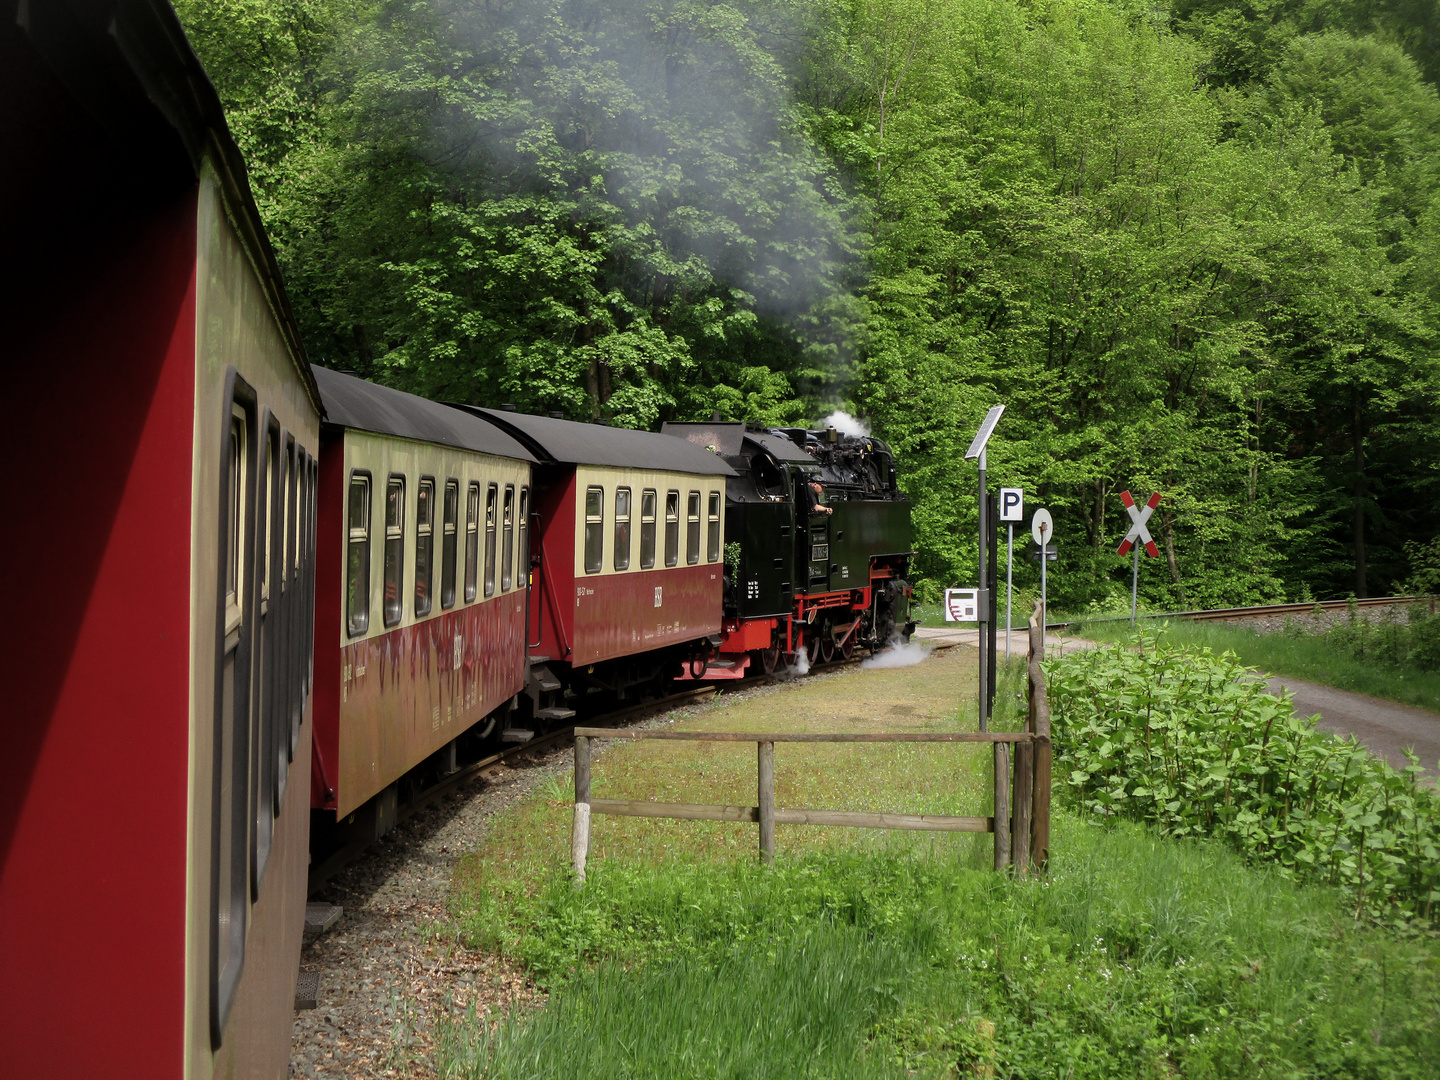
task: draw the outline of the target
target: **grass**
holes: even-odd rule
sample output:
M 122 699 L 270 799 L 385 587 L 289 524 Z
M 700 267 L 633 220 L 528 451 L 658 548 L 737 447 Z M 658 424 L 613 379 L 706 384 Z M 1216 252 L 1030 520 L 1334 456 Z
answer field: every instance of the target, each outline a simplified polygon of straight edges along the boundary
M 781 826 L 775 866 L 757 865 L 755 827 L 598 817 L 588 882 L 577 891 L 567 874 L 569 789 L 557 781 L 507 815 L 455 880 L 454 913 L 471 941 L 518 956 L 551 992 L 546 1009 L 499 1018 L 451 1018 L 439 1028 L 439 1072 L 447 1077 L 664 1078 L 978 1076 L 1084 1078 L 1271 1076 L 1434 1077 L 1440 1070 L 1440 949 L 1426 936 L 1402 937 L 1353 922 L 1332 890 L 1302 889 L 1207 842 L 1175 843 L 1134 824 L 1090 825 L 1062 812 L 1055 815 L 1050 876 L 1021 882 L 988 870 L 989 838 Z M 688 714 L 686 726 L 735 730 L 973 728 L 973 653 L 956 648 L 913 668 L 848 673 L 811 680 L 766 696 L 724 699 Z M 976 747 L 776 747 L 780 805 L 988 814 L 988 755 Z M 596 794 L 691 801 L 753 802 L 754 750 L 708 744 L 642 743 L 615 748 L 594 762 Z M 1016 721 L 1018 672 L 1010 672 L 1000 702 L 1009 725 Z
M 1147 631 L 1163 627 L 1167 640 L 1173 645 L 1208 647 L 1216 652 L 1233 651 L 1242 663 L 1275 675 L 1288 676 L 1393 701 L 1440 711 L 1440 674 L 1411 668 L 1390 668 L 1358 660 L 1335 648 L 1321 636 L 1258 632 L 1244 627 L 1215 622 L 1194 622 L 1186 620 L 1147 620 Z M 1123 641 L 1133 635 L 1128 621 L 1079 623 L 1071 632 L 1096 641 Z

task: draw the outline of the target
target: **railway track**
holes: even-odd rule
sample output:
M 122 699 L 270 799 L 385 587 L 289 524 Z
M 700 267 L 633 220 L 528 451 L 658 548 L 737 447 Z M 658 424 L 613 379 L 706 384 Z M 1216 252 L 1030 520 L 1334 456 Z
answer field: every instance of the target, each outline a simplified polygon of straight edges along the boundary
M 1434 599 L 1420 596 L 1401 596 L 1348 600 L 1324 601 L 1305 603 L 1261 605 L 1241 607 L 1139 614 L 1139 619 L 1174 618 L 1186 618 L 1198 621 L 1255 618 L 1279 615 L 1306 614 L 1314 611 L 1317 607 L 1323 610 L 1345 610 L 1352 603 L 1358 608 L 1374 608 L 1419 602 Z M 1047 629 L 1059 629 L 1089 623 L 1129 621 L 1129 615 L 1094 619 L 1080 619 L 1047 623 Z
M 504 749 L 464 766 L 421 791 L 397 811 L 397 824 L 407 820 L 452 792 L 477 779 L 488 779 L 505 767 L 568 744 L 573 736 L 574 724 Z M 652 701 L 644 702 L 583 720 L 583 727 L 605 726 L 618 727 L 724 692 L 731 692 L 785 681 L 783 676 L 759 675 L 691 688 Z M 306 893 L 312 897 L 341 871 L 363 857 L 377 842 L 368 840 L 352 842 L 339 847 L 310 869 Z M 858 664 L 862 658 L 858 655 L 848 660 L 838 659 L 829 663 L 817 663 L 811 670 L 816 674 Z

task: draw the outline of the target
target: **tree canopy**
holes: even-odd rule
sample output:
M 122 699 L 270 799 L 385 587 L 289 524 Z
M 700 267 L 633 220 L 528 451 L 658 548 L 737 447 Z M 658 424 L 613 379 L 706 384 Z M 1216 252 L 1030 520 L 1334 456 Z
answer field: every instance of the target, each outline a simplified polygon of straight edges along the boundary
M 1155 519 L 1163 564 L 1141 577 L 1151 603 L 1197 605 L 1387 592 L 1440 530 L 1436 344 L 1440 318 L 1440 104 L 1436 14 L 1429 3 L 1177 0 L 1169 9 L 1123 0 L 182 0 L 179 13 L 222 94 L 280 256 L 313 360 L 431 396 L 639 425 L 720 414 L 779 425 L 847 407 L 893 444 L 914 507 L 922 595 L 974 575 L 974 474 L 962 451 L 989 404 L 1008 404 L 991 448 L 991 475 L 1053 510 L 1064 557 L 1051 580 L 1056 603 L 1105 605 L 1128 590 L 1119 490 L 1166 493 Z

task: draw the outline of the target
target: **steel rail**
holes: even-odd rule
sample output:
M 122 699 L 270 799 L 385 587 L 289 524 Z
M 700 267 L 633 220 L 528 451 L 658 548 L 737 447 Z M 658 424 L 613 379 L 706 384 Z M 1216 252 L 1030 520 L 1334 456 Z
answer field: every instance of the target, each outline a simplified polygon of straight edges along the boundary
M 721 692 L 731 692 L 781 682 L 798 676 L 783 676 L 777 673 L 709 683 L 681 691 L 656 700 L 630 706 L 562 728 L 508 748 L 464 766 L 426 788 L 397 810 L 397 825 L 432 805 L 448 793 L 513 761 L 567 743 L 573 736 L 576 726 L 603 726 L 609 728 L 682 706 L 692 701 Z M 359 859 L 379 841 L 354 841 L 335 850 L 310 871 L 307 892 L 311 897 L 342 870 Z M 837 659 L 828 663 L 816 663 L 810 670 L 815 673 L 859 664 L 863 658 L 857 655 L 849 659 Z
M 1358 608 L 1370 608 L 1423 602 L 1434 598 L 1419 596 L 1400 596 L 1285 604 L 1258 605 L 1243 607 L 1193 610 L 1138 614 L 1139 619 L 1186 618 L 1196 621 L 1209 621 L 1234 618 L 1255 618 L 1274 615 L 1306 614 L 1318 607 L 1327 611 L 1347 609 L 1352 603 Z M 1131 618 L 1127 615 L 1101 618 L 1078 618 L 1065 621 L 1047 622 L 1046 628 L 1062 629 L 1066 627 L 1091 623 L 1128 622 Z

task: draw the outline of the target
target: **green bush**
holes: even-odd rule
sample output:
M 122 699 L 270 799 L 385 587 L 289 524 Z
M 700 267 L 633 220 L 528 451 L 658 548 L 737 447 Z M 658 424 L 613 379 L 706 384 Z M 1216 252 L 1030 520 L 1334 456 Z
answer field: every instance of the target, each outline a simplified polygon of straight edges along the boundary
M 1412 668 L 1432 672 L 1440 671 L 1440 614 L 1431 614 L 1426 604 L 1410 605 L 1407 622 L 1358 618 L 1352 602 L 1350 618 L 1336 623 L 1318 635 L 1358 660 L 1392 669 Z
M 1440 910 L 1440 803 L 1433 789 L 1419 785 L 1420 766 L 1412 754 L 1409 767 L 1399 772 L 1354 742 L 1317 731 L 1313 720 L 1294 715 L 1289 698 L 1277 698 L 1230 653 L 1170 647 L 1149 633 L 1129 642 L 1069 655 L 1048 664 L 1059 788 L 1082 812 L 1099 816 L 1122 816 L 1154 824 L 1170 836 L 1219 836 L 1250 858 L 1272 864 L 1297 878 L 1338 884 L 1347 891 L 1357 911 L 1402 922 L 1418 916 L 1429 921 Z

